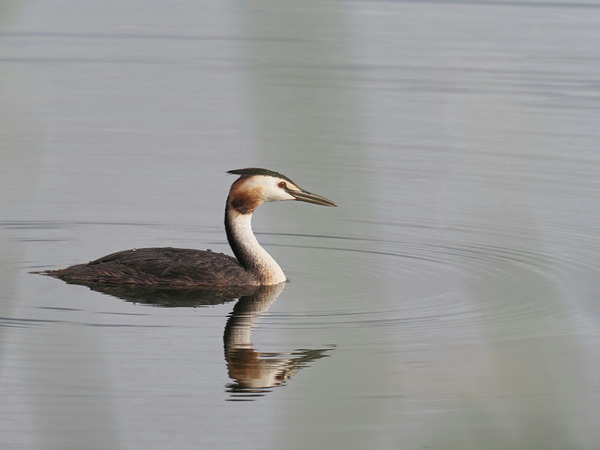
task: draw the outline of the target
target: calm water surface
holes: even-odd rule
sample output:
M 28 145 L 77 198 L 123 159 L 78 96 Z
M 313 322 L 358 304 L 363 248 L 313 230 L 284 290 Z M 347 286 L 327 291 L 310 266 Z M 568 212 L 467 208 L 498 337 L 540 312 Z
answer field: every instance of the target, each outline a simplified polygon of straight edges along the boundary
M 596 449 L 600 447 L 600 213 L 600 83 L 600 9 L 595 2 L 356 1 L 352 2 L 95 2 L 8 0 L 0 5 L 0 182 L 2 250 L 0 257 L 0 444 L 11 449 L 381 448 L 386 449 Z M 100 292 L 29 273 L 87 261 L 127 247 L 171 246 L 229 251 L 222 226 L 223 203 L 231 181 L 225 171 L 250 166 L 278 169 L 307 189 L 337 201 L 339 209 L 294 203 L 263 205 L 253 220 L 260 241 L 280 263 L 291 281 L 278 289 L 239 294 L 240 299 L 194 293 L 122 291 Z

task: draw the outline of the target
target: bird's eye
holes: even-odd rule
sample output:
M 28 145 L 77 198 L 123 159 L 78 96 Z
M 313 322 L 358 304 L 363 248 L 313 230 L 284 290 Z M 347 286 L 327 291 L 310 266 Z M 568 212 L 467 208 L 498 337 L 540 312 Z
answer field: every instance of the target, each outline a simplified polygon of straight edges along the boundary
M 284 189 L 287 187 L 286 183 L 283 181 L 282 181 L 278 183 L 278 187 Z

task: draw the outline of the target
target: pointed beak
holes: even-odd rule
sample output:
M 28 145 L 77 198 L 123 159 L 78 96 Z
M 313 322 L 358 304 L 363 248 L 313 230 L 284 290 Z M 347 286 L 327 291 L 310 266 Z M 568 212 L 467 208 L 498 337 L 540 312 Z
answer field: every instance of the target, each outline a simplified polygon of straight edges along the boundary
M 286 191 L 295 198 L 295 200 L 324 206 L 337 207 L 335 203 L 328 199 L 324 197 L 302 190 L 298 190 L 286 189 Z

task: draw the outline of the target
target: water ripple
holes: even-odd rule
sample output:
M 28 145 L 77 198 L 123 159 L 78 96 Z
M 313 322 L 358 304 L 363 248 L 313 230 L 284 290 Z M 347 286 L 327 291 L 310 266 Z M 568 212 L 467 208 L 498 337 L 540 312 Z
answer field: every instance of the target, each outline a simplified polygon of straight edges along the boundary
M 308 332 L 344 328 L 388 330 L 392 333 L 409 330 L 417 334 L 441 334 L 469 339 L 468 333 L 480 334 L 482 319 L 487 333 L 505 333 L 505 339 L 515 339 L 530 335 L 560 335 L 566 333 L 590 333 L 589 314 L 599 312 L 597 306 L 584 302 L 579 305 L 563 295 L 563 286 L 572 287 L 574 280 L 587 280 L 592 274 L 600 275 L 598 239 L 591 239 L 588 231 L 542 225 L 534 233 L 527 229 L 526 223 L 511 222 L 488 227 L 484 222 L 476 224 L 454 223 L 446 227 L 422 226 L 415 224 L 374 224 L 380 235 L 391 238 L 344 236 L 285 235 L 285 245 L 291 252 L 308 249 L 312 252 L 323 252 L 317 257 L 303 263 L 302 271 L 291 275 L 307 277 L 316 276 L 326 281 L 302 292 L 307 296 L 321 297 L 338 289 L 343 293 L 323 300 L 318 309 L 305 310 L 269 315 L 270 326 Z

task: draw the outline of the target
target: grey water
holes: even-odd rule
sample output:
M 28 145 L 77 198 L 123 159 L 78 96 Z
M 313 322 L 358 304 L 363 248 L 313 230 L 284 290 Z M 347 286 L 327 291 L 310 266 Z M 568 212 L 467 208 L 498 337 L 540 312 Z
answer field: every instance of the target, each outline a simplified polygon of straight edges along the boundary
M 221 1 L 2 1 L 0 11 L 0 447 L 10 449 L 330 449 L 600 449 L 600 65 L 600 4 L 589 1 Z M 306 189 L 336 201 L 338 209 L 290 202 L 261 205 L 252 222 L 259 240 L 282 266 L 290 281 L 278 289 L 230 298 L 179 293 L 95 290 L 30 273 L 88 261 L 121 249 L 170 246 L 229 252 L 222 224 L 225 196 L 233 179 L 226 170 L 261 166 L 284 173 Z

